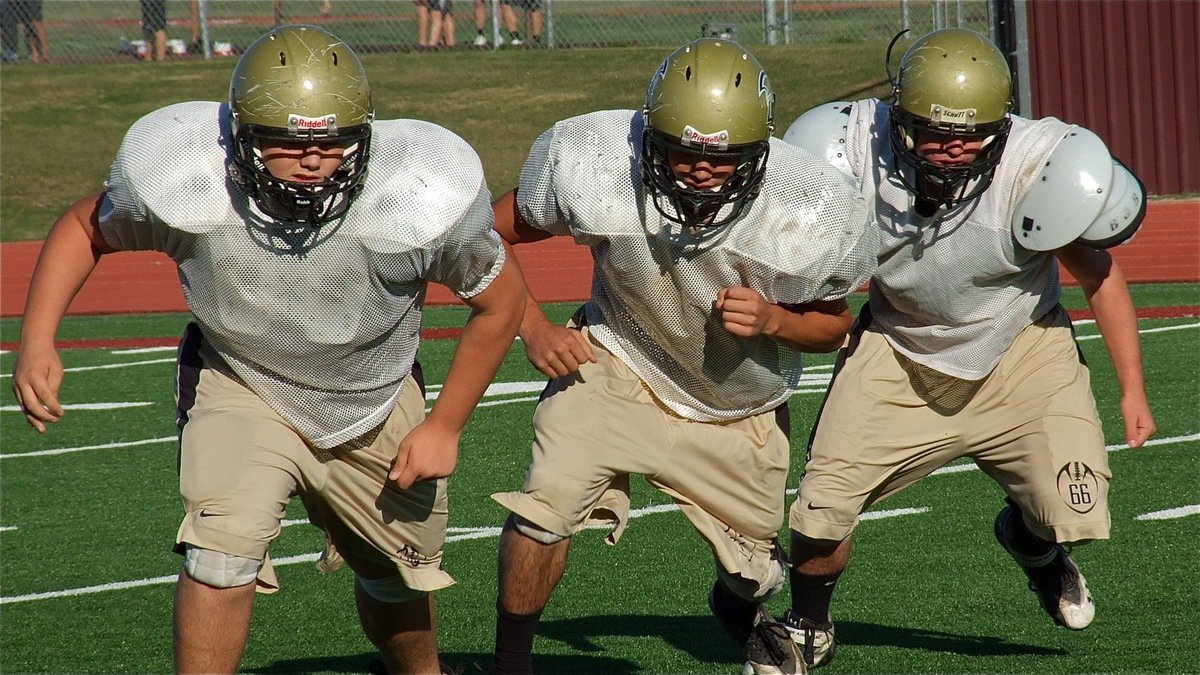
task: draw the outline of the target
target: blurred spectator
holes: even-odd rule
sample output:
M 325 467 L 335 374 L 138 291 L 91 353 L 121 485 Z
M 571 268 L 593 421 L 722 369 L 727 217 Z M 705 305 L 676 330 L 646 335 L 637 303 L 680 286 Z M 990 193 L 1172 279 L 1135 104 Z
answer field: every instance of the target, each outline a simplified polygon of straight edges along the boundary
M 540 46 L 541 40 L 543 18 L 541 6 L 541 0 L 501 0 L 501 13 L 507 30 L 509 34 L 509 44 L 513 46 L 521 46 L 526 44 L 522 38 L 516 10 L 520 9 L 525 12 L 528 25 L 531 46 Z
M 475 0 L 474 16 L 477 33 L 473 43 L 474 47 L 486 47 L 489 43 L 484 33 L 486 21 L 486 10 L 485 6 L 486 0 Z
M 189 41 L 187 47 L 187 54 L 204 54 L 204 47 L 202 41 L 201 21 L 200 16 L 199 0 L 189 0 Z
M 428 0 L 430 19 L 430 26 L 428 46 L 431 49 L 439 49 L 443 44 L 448 48 L 455 48 L 457 44 L 455 24 L 452 12 L 452 0 Z
M 417 14 L 418 40 L 418 49 L 425 49 L 430 46 L 429 39 L 429 29 L 430 17 L 429 0 L 413 0 Z
M 47 63 L 49 59 L 49 46 L 43 22 L 43 0 L 0 0 L 0 24 L 2 36 L 3 61 L 14 62 L 20 59 L 19 42 L 19 32 L 23 32 L 31 61 L 35 63 Z
M 166 0 L 140 0 L 142 28 L 143 37 L 146 43 L 146 60 L 153 61 L 164 61 L 166 57 L 167 40 L 166 31 Z

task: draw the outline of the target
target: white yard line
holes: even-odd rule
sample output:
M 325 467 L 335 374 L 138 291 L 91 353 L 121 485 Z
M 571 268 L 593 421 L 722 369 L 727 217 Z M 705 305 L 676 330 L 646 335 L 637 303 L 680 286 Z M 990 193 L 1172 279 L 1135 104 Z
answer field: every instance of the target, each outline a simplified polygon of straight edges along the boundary
M 1134 520 L 1164 520 L 1175 519 L 1200 514 L 1200 505 L 1189 505 L 1185 506 L 1148 513 L 1137 516 Z
M 166 359 L 158 359 L 152 360 L 127 362 L 94 366 L 87 366 L 67 368 L 63 369 L 65 373 L 80 372 L 100 370 L 118 369 L 133 366 L 138 366 L 165 363 L 176 363 L 176 358 L 168 358 Z M 12 377 L 11 373 L 0 373 L 0 379 L 6 379 Z
M 73 404 L 62 404 L 63 410 L 110 410 L 149 406 L 155 404 L 152 402 L 99 402 L 95 403 Z M 21 408 L 18 406 L 0 406 L 0 412 L 20 412 Z
M 177 575 L 165 576 L 70 589 L 13 596 L 0 597 L 0 605 L 4 604 L 60 598 L 162 584 L 173 583 Z M 497 537 L 502 529 L 498 527 L 448 527 L 447 543 L 476 539 Z M 1134 520 L 1155 520 L 1181 517 L 1200 513 L 1200 505 L 1194 505 L 1136 516 Z M 928 507 L 871 511 L 863 514 L 859 518 L 865 521 L 920 514 L 928 512 Z M 656 505 L 630 511 L 630 519 L 678 510 L 678 506 L 672 503 Z M 305 562 L 313 562 L 319 558 L 319 554 L 313 553 L 281 558 L 272 562 L 276 567 Z M 1179 437 L 1151 440 L 1146 446 L 1168 444 L 1200 440 L 1200 433 Z M 933 474 L 956 473 L 975 469 L 974 465 L 962 465 L 938 470 Z M 292 519 L 283 522 L 286 527 L 301 524 L 307 521 Z M 1107 446 L 1109 452 L 1127 448 L 1124 444 Z M 146 442 L 159 442 L 164 439 L 152 439 Z M 14 525 L 4 530 L 17 529 Z
M 0 597 L 0 605 L 7 604 L 77 596 L 155 585 L 174 583 L 178 575 L 169 575 L 122 582 L 115 582 L 86 587 L 13 596 Z M 501 531 L 501 527 L 484 527 L 482 528 L 448 528 L 447 543 L 477 539 L 498 537 Z M 872 520 L 924 513 L 929 508 L 914 508 L 864 513 L 861 520 Z M 632 510 L 628 513 L 630 519 L 679 510 L 675 503 L 657 505 Z M 272 560 L 273 567 L 277 567 L 300 563 L 318 561 L 320 553 L 310 553 L 276 559 Z M 286 520 L 283 524 L 289 526 L 307 522 L 296 520 Z M 605 525 L 595 525 L 587 529 L 606 529 Z

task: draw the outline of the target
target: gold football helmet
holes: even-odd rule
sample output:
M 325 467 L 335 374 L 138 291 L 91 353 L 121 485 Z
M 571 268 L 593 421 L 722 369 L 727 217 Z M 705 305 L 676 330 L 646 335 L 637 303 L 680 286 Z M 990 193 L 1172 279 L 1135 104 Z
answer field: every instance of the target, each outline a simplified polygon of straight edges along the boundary
M 890 114 L 890 135 L 895 157 L 902 166 L 899 173 L 909 191 L 928 205 L 950 207 L 979 195 L 988 187 L 1003 150 L 1011 124 L 1010 120 L 1012 81 L 1009 67 L 1002 52 L 987 38 L 971 30 L 952 28 L 932 32 L 918 39 L 903 55 L 894 83 Z M 915 152 L 916 134 L 921 131 L 948 135 L 965 140 L 980 140 L 984 143 L 975 161 L 963 166 L 943 166 L 924 159 Z
M 655 206 L 665 218 L 692 227 L 718 227 L 733 221 L 758 194 L 765 173 L 770 137 L 774 128 L 773 95 L 765 70 L 756 58 L 736 43 L 728 40 L 705 38 L 688 43 L 671 53 L 656 71 L 650 83 L 643 113 L 643 132 L 640 164 L 643 182 L 651 192 Z M 666 158 L 669 148 L 736 162 L 734 173 L 716 190 L 694 190 L 680 183 Z M 733 205 L 727 214 L 714 218 L 725 204 Z
M 234 151 L 230 176 L 266 215 L 285 223 L 316 226 L 342 217 L 361 188 L 366 172 L 374 113 L 369 85 L 361 62 L 347 44 L 321 27 L 306 25 L 279 26 L 254 42 L 242 55 L 231 79 L 230 98 Z M 344 147 L 344 162 L 328 180 L 312 184 L 302 184 L 279 179 L 268 172 L 260 156 L 263 144 L 270 143 L 335 143 Z

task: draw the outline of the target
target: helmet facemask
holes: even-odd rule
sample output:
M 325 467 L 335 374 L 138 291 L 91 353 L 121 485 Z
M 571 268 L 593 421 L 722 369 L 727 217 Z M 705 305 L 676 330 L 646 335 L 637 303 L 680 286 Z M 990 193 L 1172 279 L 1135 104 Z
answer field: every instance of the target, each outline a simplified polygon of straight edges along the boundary
M 658 131 L 646 127 L 643 133 L 641 163 L 643 180 L 650 189 L 653 202 L 660 214 L 669 220 L 691 228 L 719 228 L 736 220 L 751 201 L 757 197 L 765 174 L 769 143 L 765 141 L 737 146 L 728 146 L 723 149 L 702 144 L 689 146 Z M 714 163 L 733 163 L 734 172 L 719 186 L 713 189 L 698 189 L 690 187 L 678 178 L 672 168 L 668 153 L 673 149 L 678 152 L 712 159 Z M 727 204 L 732 206 L 724 215 L 719 212 Z
M 346 143 L 342 163 L 329 178 L 319 182 L 303 183 L 279 179 L 269 172 L 262 159 L 262 148 L 266 146 L 289 145 L 300 142 L 299 137 L 280 133 L 274 128 L 249 125 L 235 131 L 234 180 L 264 214 L 278 221 L 305 226 L 317 226 L 341 218 L 349 208 L 352 201 L 362 189 L 366 175 L 371 133 L 369 124 L 339 133 L 335 138 L 338 144 Z M 316 137 L 306 140 L 314 145 L 330 143 L 329 139 Z
M 229 174 L 234 183 L 253 200 L 261 212 L 281 225 L 314 228 L 343 217 L 364 185 L 370 151 L 371 126 L 374 116 L 370 90 L 361 62 L 346 43 L 318 26 L 292 25 L 278 27 L 252 44 L 243 54 L 233 74 L 229 95 L 233 146 Z M 307 148 L 315 145 L 344 148 L 342 163 L 327 179 L 316 182 L 296 182 L 278 178 L 268 170 L 262 154 L 266 147 Z
M 1007 117 L 989 124 L 977 126 L 969 131 L 956 125 L 939 125 L 926 118 L 916 116 L 903 109 L 893 106 L 890 112 L 891 143 L 894 156 L 898 164 L 896 172 L 909 192 L 935 209 L 939 206 L 950 208 L 975 198 L 989 187 L 1003 152 L 1011 122 Z M 978 140 L 983 142 L 975 159 L 965 165 L 943 165 L 924 158 L 916 150 L 918 131 L 948 136 L 967 142 Z
M 712 233 L 737 220 L 758 195 L 765 175 L 773 122 L 773 94 L 765 71 L 754 57 L 733 41 L 703 38 L 677 49 L 663 61 L 650 82 L 642 115 L 642 145 L 639 159 L 641 176 L 657 211 L 668 221 L 687 227 L 693 236 Z M 688 186 L 672 169 L 672 158 L 691 164 L 706 157 L 716 164 L 733 167 L 733 172 L 718 186 L 707 190 Z

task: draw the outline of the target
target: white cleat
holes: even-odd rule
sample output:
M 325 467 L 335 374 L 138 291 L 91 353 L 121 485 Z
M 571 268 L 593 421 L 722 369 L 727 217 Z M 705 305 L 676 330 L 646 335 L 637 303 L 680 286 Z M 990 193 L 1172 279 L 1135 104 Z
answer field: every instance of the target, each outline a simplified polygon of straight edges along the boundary
M 1081 630 L 1089 626 L 1095 615 L 1095 606 L 1083 575 L 1064 547 L 1058 544 L 1047 554 L 1035 558 L 1018 553 L 1009 542 L 1011 529 L 1010 520 L 1014 517 L 1020 517 L 1017 509 L 1010 505 L 1000 511 L 995 522 L 995 536 L 1004 549 L 1013 557 L 1029 579 L 1029 588 L 1036 593 L 1044 610 L 1058 624 L 1071 630 Z M 1046 574 L 1056 569 L 1058 574 Z

